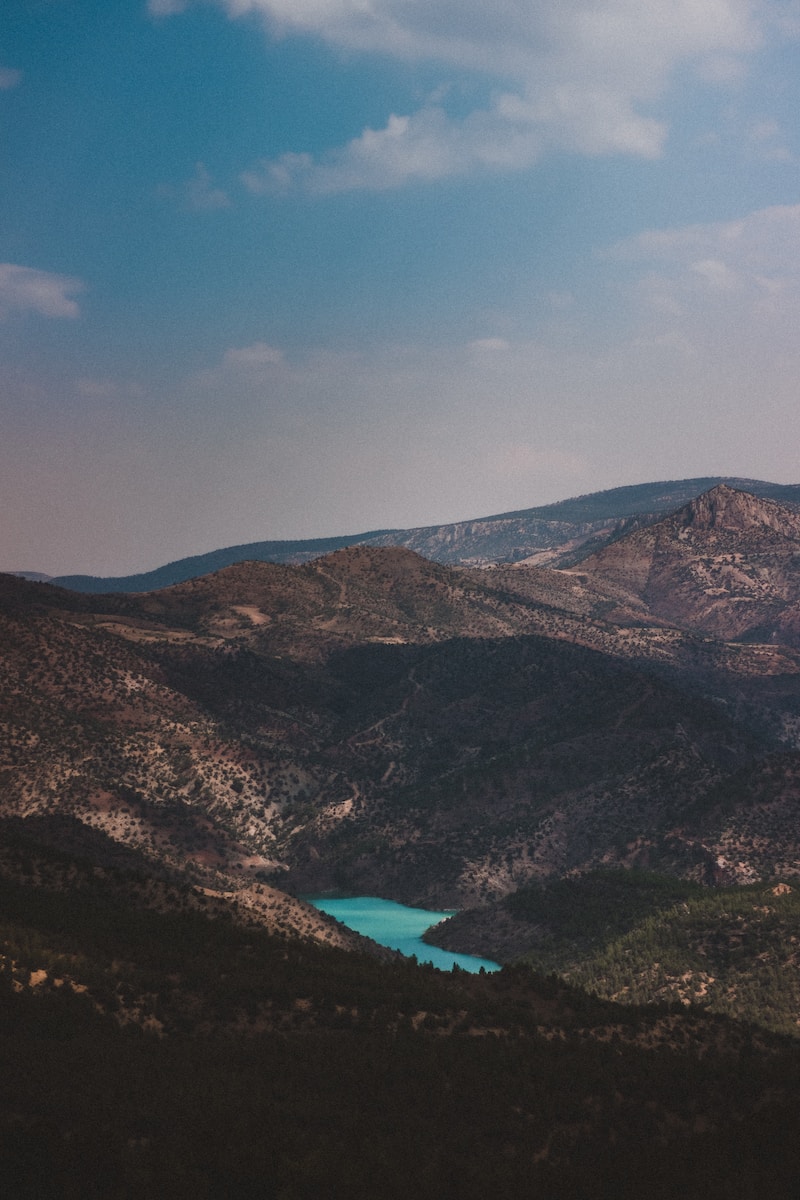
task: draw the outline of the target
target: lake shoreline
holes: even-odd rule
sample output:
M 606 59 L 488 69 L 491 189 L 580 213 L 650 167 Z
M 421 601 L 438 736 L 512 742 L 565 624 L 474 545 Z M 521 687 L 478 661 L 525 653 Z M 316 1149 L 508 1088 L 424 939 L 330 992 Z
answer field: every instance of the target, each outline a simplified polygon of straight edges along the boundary
M 444 950 L 423 940 L 424 933 L 455 914 L 456 910 L 436 911 L 414 908 L 375 896 L 322 896 L 306 895 L 301 898 L 356 932 L 422 963 L 429 963 L 441 970 L 451 971 L 454 966 L 471 973 L 492 972 L 500 970 L 500 964 L 489 959 Z

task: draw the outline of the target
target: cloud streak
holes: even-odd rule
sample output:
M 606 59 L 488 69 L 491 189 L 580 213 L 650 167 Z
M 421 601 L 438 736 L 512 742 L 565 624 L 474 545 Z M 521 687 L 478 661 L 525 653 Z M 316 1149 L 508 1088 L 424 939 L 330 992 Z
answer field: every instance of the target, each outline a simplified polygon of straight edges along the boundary
M 609 247 L 600 257 L 620 264 L 628 263 L 637 274 L 636 293 L 659 321 L 683 322 L 695 341 L 724 326 L 739 330 L 737 338 L 765 337 L 773 345 L 777 337 L 800 336 L 800 204 L 761 209 L 734 221 L 699 224 L 677 229 L 647 231 Z
M 737 261 L 746 271 L 759 273 L 765 270 L 796 272 L 800 259 L 798 236 L 800 232 L 800 204 L 775 206 L 755 211 L 737 220 L 690 225 L 682 228 L 646 231 L 619 242 L 601 253 L 601 257 L 633 262 L 690 261 L 695 257 L 711 254 Z
M 160 185 L 157 190 L 158 195 L 174 201 L 196 212 L 216 212 L 231 207 L 231 200 L 227 192 L 216 184 L 210 172 L 201 160 L 195 163 L 194 175 L 178 186 L 167 184 Z
M 194 175 L 185 185 L 185 194 L 190 207 L 198 211 L 215 211 L 229 207 L 231 202 L 226 192 L 214 184 L 211 174 L 202 162 L 197 162 Z
M 0 318 L 6 317 L 13 312 L 33 313 L 50 318 L 77 318 L 80 314 L 79 304 L 72 296 L 85 290 L 81 280 L 11 263 L 0 263 Z

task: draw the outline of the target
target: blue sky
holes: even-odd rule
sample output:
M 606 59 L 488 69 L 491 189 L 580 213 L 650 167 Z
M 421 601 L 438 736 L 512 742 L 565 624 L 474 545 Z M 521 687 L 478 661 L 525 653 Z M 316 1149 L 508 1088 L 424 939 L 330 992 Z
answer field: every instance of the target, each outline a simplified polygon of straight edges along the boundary
M 718 473 L 798 483 L 800 429 L 800 2 L 790 0 L 453 0 L 4 0 L 0 22 L 0 568 L 121 575 L 228 544 L 421 525 L 487 515 L 626 483 Z

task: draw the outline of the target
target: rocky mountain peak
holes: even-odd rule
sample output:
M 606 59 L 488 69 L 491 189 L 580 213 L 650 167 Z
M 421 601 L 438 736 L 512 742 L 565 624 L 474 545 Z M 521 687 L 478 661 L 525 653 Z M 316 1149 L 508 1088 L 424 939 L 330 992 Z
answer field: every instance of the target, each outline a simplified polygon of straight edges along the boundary
M 726 530 L 734 532 L 743 532 L 764 526 L 791 538 L 800 538 L 800 517 L 780 504 L 731 487 L 723 483 L 702 494 L 688 503 L 678 516 L 683 526 L 701 530 Z
M 742 640 L 797 646 L 800 632 L 800 512 L 722 483 L 692 500 L 665 520 L 636 531 L 580 563 L 580 573 L 624 603 L 644 604 L 652 616 L 729 641 Z

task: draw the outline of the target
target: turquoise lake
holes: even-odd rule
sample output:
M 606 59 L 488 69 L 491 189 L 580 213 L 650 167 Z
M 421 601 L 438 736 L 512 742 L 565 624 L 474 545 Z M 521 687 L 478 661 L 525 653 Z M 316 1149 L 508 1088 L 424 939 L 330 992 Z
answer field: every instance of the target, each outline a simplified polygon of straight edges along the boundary
M 442 970 L 450 971 L 454 965 L 476 974 L 482 967 L 487 971 L 497 971 L 500 964 L 479 957 L 446 951 L 427 944 L 420 939 L 425 930 L 452 915 L 452 911 L 437 912 L 408 907 L 398 903 L 373 897 L 330 898 L 326 897 L 303 897 L 311 904 L 361 934 L 369 937 L 380 944 L 409 956 L 415 955 L 419 962 L 427 962 Z

